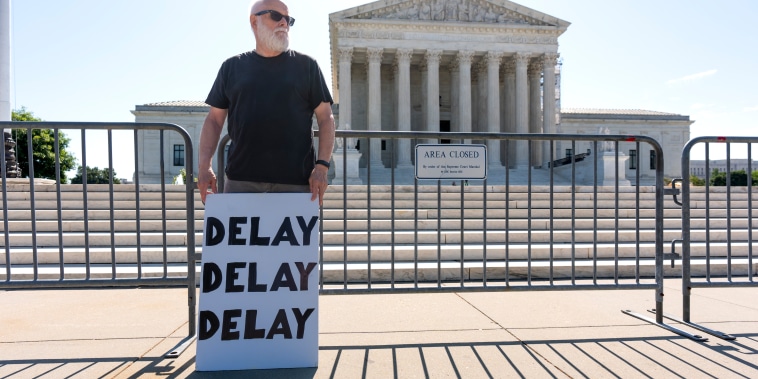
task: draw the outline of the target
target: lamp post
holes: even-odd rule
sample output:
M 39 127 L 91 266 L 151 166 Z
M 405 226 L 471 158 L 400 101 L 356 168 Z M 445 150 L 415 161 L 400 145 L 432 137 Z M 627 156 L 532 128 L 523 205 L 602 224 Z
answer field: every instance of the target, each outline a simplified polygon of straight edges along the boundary
M 11 30 L 10 26 L 11 18 L 11 7 L 10 0 L 0 0 L 0 121 L 11 121 L 10 89 L 11 53 Z M 6 162 L 6 176 L 10 178 L 20 177 L 14 151 L 15 143 L 12 138 L 10 129 L 3 129 L 4 153 L 4 158 Z

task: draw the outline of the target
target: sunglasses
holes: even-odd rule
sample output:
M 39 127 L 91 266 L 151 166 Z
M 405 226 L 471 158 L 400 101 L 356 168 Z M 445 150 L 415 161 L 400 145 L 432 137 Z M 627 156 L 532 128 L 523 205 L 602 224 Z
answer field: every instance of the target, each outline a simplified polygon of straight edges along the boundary
M 270 14 L 270 18 L 275 22 L 278 22 L 281 21 L 283 17 L 287 22 L 290 27 L 294 25 L 295 21 L 295 18 L 281 14 L 280 12 L 273 10 L 265 10 L 254 14 L 257 16 L 260 16 L 266 14 L 266 13 Z

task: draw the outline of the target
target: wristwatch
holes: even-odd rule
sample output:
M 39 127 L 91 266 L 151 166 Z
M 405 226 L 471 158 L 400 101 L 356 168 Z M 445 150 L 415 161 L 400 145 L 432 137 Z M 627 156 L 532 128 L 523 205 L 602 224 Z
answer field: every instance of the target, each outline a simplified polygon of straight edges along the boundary
M 330 168 L 330 163 L 328 161 L 322 160 L 316 160 L 315 164 L 319 164 L 325 166 L 326 168 Z

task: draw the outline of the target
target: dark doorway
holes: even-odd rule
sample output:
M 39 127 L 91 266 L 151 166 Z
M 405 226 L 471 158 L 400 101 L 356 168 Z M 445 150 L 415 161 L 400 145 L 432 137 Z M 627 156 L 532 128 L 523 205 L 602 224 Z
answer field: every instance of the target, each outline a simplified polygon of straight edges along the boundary
M 448 120 L 441 120 L 440 123 L 440 132 L 444 132 L 447 133 L 451 132 L 451 128 L 450 121 Z M 442 144 L 450 144 L 452 140 L 448 139 L 441 139 L 440 142 Z

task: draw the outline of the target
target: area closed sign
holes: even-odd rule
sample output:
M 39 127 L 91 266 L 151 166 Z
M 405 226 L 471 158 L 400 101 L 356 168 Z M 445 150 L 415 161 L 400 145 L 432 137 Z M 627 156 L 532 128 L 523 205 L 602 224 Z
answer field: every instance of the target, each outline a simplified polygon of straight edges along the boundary
M 415 162 L 416 176 L 419 179 L 485 179 L 487 171 L 486 168 L 486 145 L 458 144 L 418 144 L 416 148 Z
M 319 231 L 318 202 L 310 201 L 311 193 L 267 194 L 222 194 L 209 196 L 206 203 L 203 248 L 203 259 L 199 302 L 196 365 L 198 371 L 205 371 L 313 367 L 318 364 L 318 257 Z

